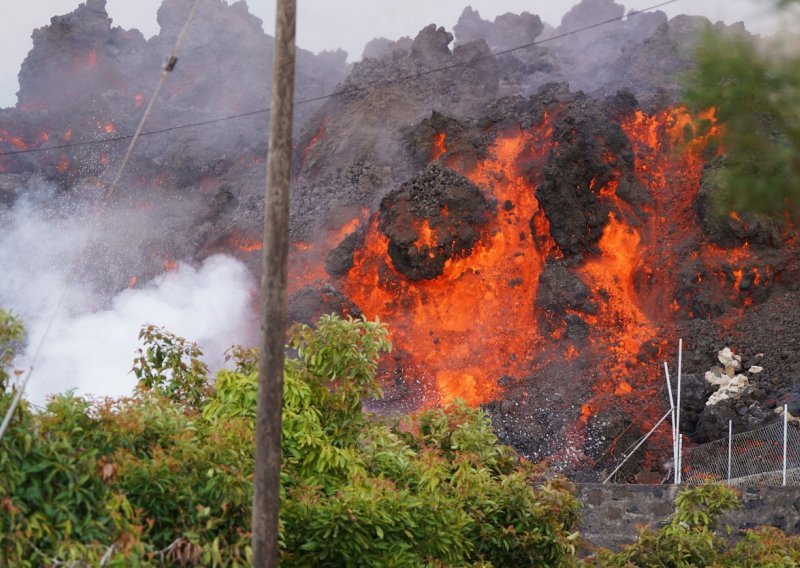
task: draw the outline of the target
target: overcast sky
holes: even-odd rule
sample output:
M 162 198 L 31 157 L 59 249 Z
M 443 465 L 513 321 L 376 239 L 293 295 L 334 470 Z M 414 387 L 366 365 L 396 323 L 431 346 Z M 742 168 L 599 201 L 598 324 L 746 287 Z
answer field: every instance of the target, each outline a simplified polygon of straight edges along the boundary
M 527 11 L 540 15 L 544 21 L 556 25 L 574 2 L 547 0 L 391 0 L 298 0 L 298 46 L 315 51 L 341 47 L 348 51 L 351 60 L 358 59 L 366 42 L 379 35 L 393 39 L 407 35 L 414 36 L 419 29 L 431 22 L 451 29 L 465 6 L 471 5 L 487 20 L 503 13 Z M 69 12 L 79 4 L 79 0 L 0 0 L 0 50 L 0 107 L 16 105 L 17 75 L 21 64 L 32 45 L 30 37 L 33 30 L 48 24 L 51 17 Z M 704 15 L 714 21 L 721 20 L 727 22 L 744 21 L 751 31 L 769 34 L 778 24 L 778 19 L 772 15 L 768 0 L 681 0 L 662 9 L 671 16 L 683 13 Z M 107 9 L 115 24 L 127 28 L 137 28 L 148 37 L 157 32 L 156 11 L 162 0 L 108 0 Z M 273 34 L 275 0 L 247 0 L 252 12 L 263 20 L 267 33 Z M 630 10 L 643 9 L 660 1 L 656 0 L 619 0 Z

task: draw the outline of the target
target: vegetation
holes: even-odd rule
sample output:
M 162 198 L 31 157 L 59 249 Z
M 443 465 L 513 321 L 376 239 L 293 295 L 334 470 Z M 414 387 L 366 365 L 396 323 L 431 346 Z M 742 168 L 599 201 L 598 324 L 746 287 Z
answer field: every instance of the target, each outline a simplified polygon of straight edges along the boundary
M 282 563 L 287 566 L 459 566 L 574 565 L 578 504 L 562 480 L 542 480 L 543 470 L 518 458 L 510 449 L 499 444 L 484 413 L 458 404 L 446 409 L 425 410 L 393 424 L 362 413 L 361 399 L 381 393 L 374 376 L 379 355 L 390 347 L 383 324 L 325 316 L 314 329 L 303 325 L 293 328 L 285 374 L 281 529 Z M 220 371 L 211 385 L 198 347 L 159 329 L 146 326 L 134 366 L 141 387 L 133 397 L 120 400 L 88 400 L 69 393 L 53 398 L 42 413 L 33 413 L 24 402 L 0 446 L 0 566 L 61 566 L 247 565 L 249 559 L 254 416 L 256 393 L 256 355 L 239 347 L 229 352 L 235 369 Z M 8 395 L 0 397 L 0 413 L 8 407 Z
M 0 308 L 0 393 L 7 388 L 10 376 L 6 370 L 11 363 L 16 353 L 17 345 L 24 338 L 24 327 L 21 320 L 5 309 Z
M 658 531 L 646 530 L 640 534 L 637 542 L 617 554 L 602 550 L 594 559 L 587 561 L 585 565 L 609 568 L 634 568 L 646 566 L 673 568 L 708 566 L 719 568 L 729 568 L 794 567 L 800 565 L 800 537 L 787 535 L 774 527 L 765 527 L 746 531 L 743 537 L 735 543 L 717 530 L 721 515 L 732 509 L 741 508 L 739 497 L 735 490 L 719 484 L 709 484 L 684 490 L 677 496 L 675 513 L 671 516 L 666 525 Z
M 787 210 L 796 216 L 800 211 L 800 186 L 795 182 L 800 174 L 800 52 L 785 49 L 790 42 L 777 40 L 771 44 L 757 41 L 755 37 L 744 33 L 721 32 L 711 28 L 697 48 L 697 67 L 688 79 L 685 99 L 688 105 L 696 110 L 715 109 L 715 115 L 722 127 L 721 141 L 725 155 L 715 172 L 713 181 L 719 186 L 718 204 L 725 214 L 731 210 L 761 213 L 777 217 Z M 785 0 L 779 4 L 787 5 L 796 3 Z

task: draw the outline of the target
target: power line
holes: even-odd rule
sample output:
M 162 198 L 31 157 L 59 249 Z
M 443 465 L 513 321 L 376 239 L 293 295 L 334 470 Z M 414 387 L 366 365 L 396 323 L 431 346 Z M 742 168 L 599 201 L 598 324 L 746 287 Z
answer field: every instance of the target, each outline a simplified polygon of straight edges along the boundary
M 507 49 L 494 52 L 465 61 L 455 63 L 395 78 L 376 82 L 361 86 L 355 86 L 328 94 L 295 101 L 294 106 L 298 106 L 329 99 L 334 97 L 355 94 L 391 84 L 401 83 L 421 77 L 473 64 L 503 55 L 527 49 L 549 42 L 561 39 L 645 13 L 675 3 L 681 0 L 667 0 L 639 10 L 591 24 L 580 28 Z M 94 140 L 4 152 L 0 152 L 1 157 L 106 144 L 131 139 L 135 135 L 121 135 L 112 137 Z M 183 129 L 204 126 L 241 118 L 253 116 L 270 112 L 271 108 L 267 108 L 235 114 L 222 117 L 152 130 L 139 133 L 140 137 L 156 135 Z

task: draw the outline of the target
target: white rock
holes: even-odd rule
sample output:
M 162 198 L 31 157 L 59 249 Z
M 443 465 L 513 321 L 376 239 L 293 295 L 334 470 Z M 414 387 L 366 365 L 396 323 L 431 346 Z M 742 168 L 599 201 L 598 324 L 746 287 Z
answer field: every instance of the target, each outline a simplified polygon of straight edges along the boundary
M 719 386 L 718 390 L 713 393 L 706 402 L 706 405 L 712 406 L 723 400 L 725 400 L 738 395 L 750 387 L 749 382 L 745 375 L 739 374 L 732 377 L 725 375 L 719 377 L 711 372 L 707 372 L 705 376 L 706 380 L 712 384 Z
M 733 353 L 729 347 L 725 347 L 725 348 L 718 352 L 718 358 L 721 364 L 725 367 L 731 367 L 736 370 L 740 368 L 741 362 L 741 356 L 732 354 Z
M 749 373 L 753 374 L 757 374 L 763 372 L 763 367 L 757 366 L 751 366 L 748 371 Z
M 728 394 L 721 390 L 713 393 L 709 398 L 706 403 L 707 406 L 711 406 L 715 405 L 720 402 L 729 398 Z

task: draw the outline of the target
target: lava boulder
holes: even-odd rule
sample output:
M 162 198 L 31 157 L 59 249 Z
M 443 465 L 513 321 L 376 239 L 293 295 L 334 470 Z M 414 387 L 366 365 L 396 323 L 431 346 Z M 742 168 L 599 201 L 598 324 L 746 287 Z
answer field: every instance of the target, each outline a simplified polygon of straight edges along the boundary
M 388 251 L 394 267 L 407 278 L 411 280 L 433 279 L 442 274 L 446 261 L 452 258 L 466 256 L 479 239 L 481 227 L 490 219 L 492 207 L 479 188 L 462 175 L 433 163 L 416 176 L 385 196 L 380 205 L 379 228 L 389 240 Z
M 589 289 L 582 280 L 563 265 L 559 263 L 547 265 L 540 275 L 536 299 L 537 303 L 541 308 L 558 313 L 563 313 L 569 309 L 582 309 L 590 293 Z
M 365 238 L 365 233 L 362 227 L 348 234 L 334 249 L 327 254 L 325 265 L 327 273 L 332 276 L 343 276 L 347 274 L 352 267 L 354 262 L 354 254 L 357 249 L 363 246 Z

